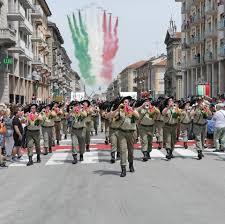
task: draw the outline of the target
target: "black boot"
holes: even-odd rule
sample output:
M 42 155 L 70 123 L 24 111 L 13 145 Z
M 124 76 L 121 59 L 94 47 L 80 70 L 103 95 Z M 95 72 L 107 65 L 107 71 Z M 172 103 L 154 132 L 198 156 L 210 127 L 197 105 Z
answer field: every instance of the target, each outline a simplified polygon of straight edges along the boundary
M 166 157 L 169 161 L 171 158 L 171 149 L 166 149 L 167 153 Z
M 57 145 L 60 145 L 59 140 L 57 140 Z
M 121 159 L 120 158 L 120 152 L 117 152 L 117 160 Z
M 45 146 L 43 155 L 48 155 L 48 147 L 47 149 Z
M 37 154 L 37 163 L 41 163 L 41 161 L 40 154 Z
M 158 146 L 158 150 L 161 150 L 162 148 L 162 143 L 160 142 Z
M 188 145 L 187 142 L 184 142 L 184 148 L 187 149 L 188 149 Z
M 77 164 L 78 160 L 77 162 L 77 154 L 73 154 L 73 159 L 72 164 Z
M 174 158 L 173 151 L 172 149 L 171 152 L 171 159 Z
M 129 162 L 129 166 L 130 172 L 133 172 L 131 173 L 135 172 L 133 164 L 133 162 Z
M 121 166 L 121 170 L 122 170 L 120 177 L 125 177 L 126 175 L 126 166 Z
M 67 136 L 66 133 L 64 138 L 66 141 L 67 137 Z
M 86 146 L 86 152 L 90 152 L 90 147 L 88 143 Z
M 143 152 L 143 162 L 149 161 L 148 160 L 148 152 L 144 151 L 146 152 Z
M 0 167 L 4 168 L 2 167 L 8 167 L 5 162 L 3 162 L 0 164 Z
M 52 147 L 49 147 L 49 153 L 52 153 Z
M 95 134 L 96 135 L 98 135 L 98 131 L 96 129 Z
M 150 152 L 147 152 L 148 159 L 150 160 L 151 159 Z
M 201 160 L 203 156 L 202 151 L 200 150 L 198 150 L 198 160 Z
M 107 144 L 108 146 L 109 142 L 109 141 L 107 137 L 106 136 L 105 144 Z
M 115 163 L 116 161 L 115 156 L 115 152 L 111 152 L 111 163 Z
M 83 154 L 80 154 L 80 161 L 83 161 Z
M 33 165 L 33 163 L 32 156 L 29 156 L 29 160 L 27 164 L 27 166 L 29 166 Z

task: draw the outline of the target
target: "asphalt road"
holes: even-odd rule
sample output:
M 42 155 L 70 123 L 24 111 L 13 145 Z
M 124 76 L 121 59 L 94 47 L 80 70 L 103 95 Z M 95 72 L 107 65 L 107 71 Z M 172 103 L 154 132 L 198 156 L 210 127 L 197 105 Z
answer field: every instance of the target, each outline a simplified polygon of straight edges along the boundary
M 0 169 L 0 224 L 53 224 L 72 223 L 82 224 L 93 223 L 104 224 L 127 223 L 131 224 L 142 223 L 204 224 L 213 223 L 224 223 L 225 217 L 225 154 L 218 155 L 207 153 L 202 161 L 198 161 L 193 157 L 177 157 L 170 161 L 166 161 L 160 158 L 144 163 L 140 160 L 141 155 L 140 151 L 135 151 L 135 173 L 127 173 L 127 178 L 120 178 L 120 167 L 119 162 L 113 165 L 109 163 L 109 152 L 98 152 L 101 158 L 95 163 L 87 163 L 72 165 L 69 157 L 64 164 L 46 165 L 47 162 L 52 155 L 42 157 L 42 163 L 29 167 L 10 167 L 6 169 Z

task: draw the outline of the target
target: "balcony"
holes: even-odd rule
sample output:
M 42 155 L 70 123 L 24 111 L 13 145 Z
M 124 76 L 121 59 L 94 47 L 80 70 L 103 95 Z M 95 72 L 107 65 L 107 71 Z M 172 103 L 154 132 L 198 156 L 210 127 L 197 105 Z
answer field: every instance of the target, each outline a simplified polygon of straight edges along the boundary
M 190 26 L 189 22 L 186 22 L 182 24 L 181 28 L 182 32 L 188 32 L 186 31 L 190 30 Z
M 182 6 L 181 10 L 182 14 L 184 14 L 189 13 L 187 12 L 191 9 L 190 8 L 191 5 L 189 1 L 187 1 L 187 2 L 182 4 Z
M 32 51 L 29 49 L 27 47 L 24 41 L 20 41 L 20 46 L 23 50 L 24 52 L 19 55 L 19 58 L 24 60 L 27 61 L 32 61 L 33 55 Z
M 216 15 L 217 13 L 217 6 L 213 4 L 207 4 L 205 8 L 205 13 L 208 15 Z
M 219 51 L 219 55 L 220 57 L 225 58 L 225 46 L 221 46 L 223 47 L 220 47 Z
M 19 0 L 22 5 L 26 8 L 28 9 L 32 9 L 32 4 L 31 0 Z
M 195 26 L 200 23 L 204 22 L 204 16 L 199 14 L 195 14 L 197 15 L 192 15 L 192 20 L 191 18 L 190 24 L 191 26 Z
M 191 5 L 194 6 L 198 6 L 201 1 L 202 0 L 192 0 L 192 1 Z
M 9 9 L 7 15 L 7 19 L 10 21 L 23 21 L 25 20 L 25 16 L 22 10 L 20 9 L 22 8 L 16 9 L 14 9 L 9 7 Z
M 197 45 L 203 42 L 204 39 L 203 39 L 201 35 L 197 35 L 197 36 L 192 37 L 191 41 L 191 45 Z
M 217 31 L 217 30 L 210 28 L 208 29 L 206 29 L 205 34 L 205 38 L 212 39 L 217 39 L 218 36 Z
M 16 42 L 16 35 L 15 31 L 14 31 L 9 28 L 0 28 L 0 45 L 14 45 Z
M 45 42 L 44 37 L 44 36 L 41 32 L 37 31 L 35 31 L 32 36 L 31 39 L 32 42 Z
M 182 44 L 182 50 L 185 50 L 183 51 L 188 50 L 190 49 L 190 47 L 189 43 L 185 42 L 183 43 Z
M 23 21 L 19 22 L 19 29 L 27 35 L 32 35 L 33 31 L 33 28 L 31 23 L 26 19 Z
M 43 64 L 44 64 L 39 56 L 35 55 L 33 58 L 32 65 L 37 66 L 43 66 Z
M 222 31 L 225 30 L 225 19 L 221 19 L 218 23 L 218 30 Z
M 214 53 L 208 51 L 207 53 L 206 51 L 205 58 L 205 62 L 208 63 L 212 63 L 216 61 L 217 59 L 216 54 L 212 54 Z
M 33 11 L 31 13 L 31 18 L 33 19 L 36 24 L 41 25 L 43 21 L 42 20 L 43 16 L 43 12 L 41 6 L 37 5 L 34 5 L 33 7 Z
M 204 60 L 200 57 L 193 57 L 191 65 L 192 67 L 196 67 L 202 65 L 203 61 Z

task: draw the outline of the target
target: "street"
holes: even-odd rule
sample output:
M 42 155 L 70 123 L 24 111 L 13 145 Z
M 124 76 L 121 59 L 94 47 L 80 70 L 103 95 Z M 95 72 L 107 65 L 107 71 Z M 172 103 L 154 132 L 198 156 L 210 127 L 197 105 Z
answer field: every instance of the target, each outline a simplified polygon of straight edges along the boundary
M 28 223 L 37 224 L 41 223 L 45 224 L 70 223 L 138 223 L 150 222 L 155 223 L 205 223 L 219 223 L 224 221 L 225 191 L 225 178 L 224 174 L 225 164 L 225 153 L 212 153 L 209 149 L 202 161 L 198 161 L 195 156 L 196 152 L 192 150 L 186 150 L 177 148 L 177 152 L 183 151 L 183 156 L 175 152 L 175 159 L 168 161 L 163 158 L 164 151 L 153 150 L 151 162 L 143 163 L 141 159 L 142 155 L 139 149 L 135 151 L 135 174 L 128 173 L 126 178 L 119 178 L 120 166 L 119 161 L 113 165 L 109 163 L 111 153 L 107 150 L 97 150 L 92 145 L 92 151 L 86 154 L 83 164 L 71 165 L 72 156 L 68 150 L 59 150 L 42 158 L 42 163 L 29 167 L 25 167 L 25 162 L 20 164 L 12 164 L 6 169 L 0 169 L 0 190 L 1 194 L 0 215 L 1 224 L 24 224 Z M 103 137 L 100 133 L 99 137 L 94 136 L 92 143 L 97 145 L 102 142 Z

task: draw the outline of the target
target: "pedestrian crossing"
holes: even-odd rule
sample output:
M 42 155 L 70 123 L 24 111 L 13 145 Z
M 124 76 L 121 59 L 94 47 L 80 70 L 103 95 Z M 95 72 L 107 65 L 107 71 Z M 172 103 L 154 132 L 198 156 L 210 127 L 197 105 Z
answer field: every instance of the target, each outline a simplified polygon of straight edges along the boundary
M 50 166 L 58 166 L 67 164 L 72 162 L 72 156 L 71 151 L 70 149 L 66 149 L 62 151 L 58 151 L 48 155 L 49 156 L 42 156 L 42 163 L 39 165 Z M 104 163 L 109 163 L 110 161 L 110 150 L 102 151 L 96 151 L 96 148 L 91 148 L 91 151 L 84 154 L 84 161 L 81 162 L 81 164 L 89 164 Z M 197 159 L 197 152 L 192 149 L 187 149 L 175 147 L 173 154 L 175 158 L 192 158 Z M 153 161 L 163 159 L 161 160 L 166 160 L 166 151 L 164 150 L 153 149 L 151 153 L 151 157 Z M 10 168 L 11 167 L 24 167 L 28 161 L 28 159 L 27 155 L 24 155 L 20 161 L 8 164 Z M 225 159 L 225 153 L 223 153 L 213 152 L 213 149 L 205 149 L 204 154 L 212 155 L 217 156 L 223 159 Z M 142 154 L 139 149 L 135 152 L 135 156 L 137 159 L 142 158 Z M 36 160 L 36 155 L 34 153 L 33 159 L 35 163 Z

